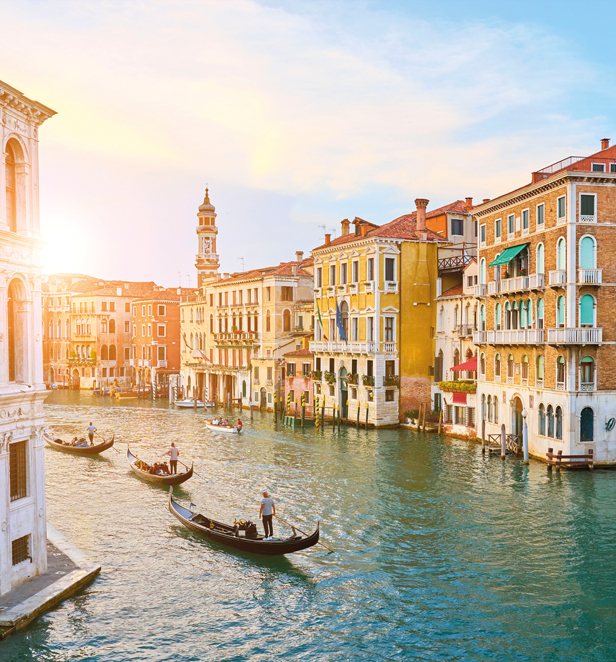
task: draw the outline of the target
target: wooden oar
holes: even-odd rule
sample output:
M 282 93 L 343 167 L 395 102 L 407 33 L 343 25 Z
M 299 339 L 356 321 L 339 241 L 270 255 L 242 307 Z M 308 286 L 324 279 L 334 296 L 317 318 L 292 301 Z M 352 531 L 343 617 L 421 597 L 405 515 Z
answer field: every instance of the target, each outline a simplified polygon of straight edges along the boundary
M 95 431 L 95 435 L 98 437 L 102 438 L 104 443 L 107 443 L 107 440 L 101 435 L 96 432 Z M 112 446 L 112 447 L 116 452 L 120 453 L 122 451 L 120 451 L 114 447 L 116 446 Z
M 277 515 L 274 515 L 276 518 L 285 523 L 292 528 L 295 529 L 306 536 L 310 535 L 308 534 L 289 522 L 282 518 Z M 319 540 L 319 544 L 321 545 L 333 553 L 335 551 L 323 543 Z
M 206 479 L 195 471 L 194 472 L 194 467 L 193 470 L 193 474 L 203 479 L 203 480 L 207 480 Z M 179 460 L 177 460 L 178 462 L 188 470 L 191 468 L 189 467 L 181 461 Z M 164 461 L 164 462 L 168 462 L 163 458 L 160 459 Z

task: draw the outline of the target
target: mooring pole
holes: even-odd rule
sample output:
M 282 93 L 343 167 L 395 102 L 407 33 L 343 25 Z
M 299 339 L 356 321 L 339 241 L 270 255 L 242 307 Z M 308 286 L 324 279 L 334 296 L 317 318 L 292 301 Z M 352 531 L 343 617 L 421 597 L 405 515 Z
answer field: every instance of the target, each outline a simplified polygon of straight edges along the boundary
M 323 431 L 324 427 L 324 423 L 325 407 L 325 396 L 323 396 L 323 401 L 321 409 L 321 428 Z
M 483 419 L 482 422 L 482 453 L 485 454 L 485 419 Z
M 366 430 L 368 427 L 369 407 L 369 401 L 366 401 L 366 408 L 365 425 Z
M 501 459 L 505 461 L 506 455 L 506 433 L 505 424 L 502 424 L 501 429 Z
M 524 464 L 529 464 L 529 459 L 528 436 L 527 413 L 526 409 L 522 410 L 523 424 L 523 444 Z
M 197 407 L 197 391 L 196 387 L 193 387 L 193 394 L 194 410 L 196 413 Z
M 360 401 L 358 400 L 357 410 L 356 423 L 356 429 L 359 429 L 360 415 Z
M 301 400 L 301 409 L 302 407 L 301 416 L 301 423 L 302 431 L 305 427 L 305 395 L 306 394 L 302 393 Z
M 439 436 L 442 432 L 443 420 L 443 412 L 442 407 L 439 414 L 439 425 L 438 432 Z

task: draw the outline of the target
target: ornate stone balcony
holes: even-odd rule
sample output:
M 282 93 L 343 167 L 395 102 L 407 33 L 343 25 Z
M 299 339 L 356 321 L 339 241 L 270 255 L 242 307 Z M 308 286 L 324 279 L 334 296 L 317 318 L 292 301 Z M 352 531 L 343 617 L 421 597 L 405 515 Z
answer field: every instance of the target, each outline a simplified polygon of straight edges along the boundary
M 563 344 L 571 345 L 600 344 L 602 341 L 602 328 L 593 328 L 580 327 L 576 328 L 559 328 L 547 329 L 547 340 L 548 344 L 562 345 Z
M 578 283 L 581 285 L 597 285 L 602 283 L 602 269 L 583 269 L 579 268 L 578 271 Z
M 567 274 L 566 270 L 560 269 L 562 270 L 554 270 L 549 272 L 549 285 L 553 287 L 564 287 L 566 284 Z

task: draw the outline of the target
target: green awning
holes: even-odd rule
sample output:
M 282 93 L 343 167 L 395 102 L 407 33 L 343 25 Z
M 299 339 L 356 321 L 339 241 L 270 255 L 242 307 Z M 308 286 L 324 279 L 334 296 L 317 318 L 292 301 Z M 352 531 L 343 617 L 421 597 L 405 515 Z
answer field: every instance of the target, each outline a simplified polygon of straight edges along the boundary
M 506 249 L 490 264 L 487 266 L 491 267 L 508 264 L 511 260 L 517 256 L 521 251 L 529 245 L 529 243 L 524 243 L 524 244 L 512 247 Z

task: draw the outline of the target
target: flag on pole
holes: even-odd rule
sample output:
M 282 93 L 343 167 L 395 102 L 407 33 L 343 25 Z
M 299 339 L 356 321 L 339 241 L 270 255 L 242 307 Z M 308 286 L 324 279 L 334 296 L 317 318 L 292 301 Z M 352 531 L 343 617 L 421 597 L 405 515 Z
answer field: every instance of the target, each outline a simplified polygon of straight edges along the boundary
M 320 325 L 323 339 L 327 341 L 328 339 L 326 335 L 325 334 L 320 310 L 319 305 L 317 300 L 317 313 L 318 321 Z
M 199 349 L 197 350 L 205 362 L 209 363 L 213 363 L 205 354 L 204 352 Z M 189 350 L 193 351 L 193 347 L 190 346 L 187 340 L 186 335 L 187 334 L 183 333 L 183 338 L 185 343 Z
M 342 318 L 338 304 L 337 297 L 336 300 L 336 322 L 339 338 L 345 342 L 347 342 L 347 339 Z

